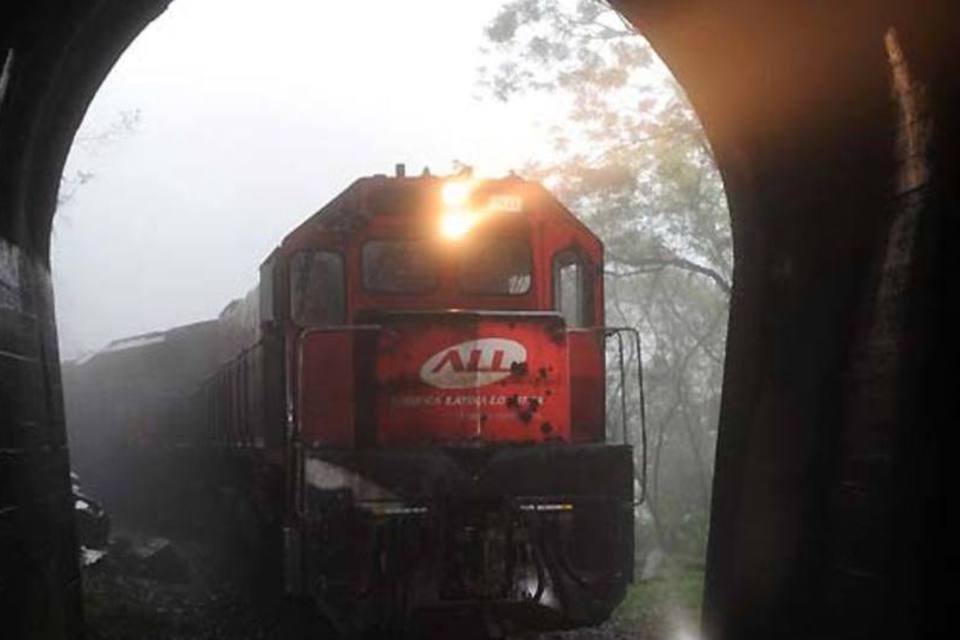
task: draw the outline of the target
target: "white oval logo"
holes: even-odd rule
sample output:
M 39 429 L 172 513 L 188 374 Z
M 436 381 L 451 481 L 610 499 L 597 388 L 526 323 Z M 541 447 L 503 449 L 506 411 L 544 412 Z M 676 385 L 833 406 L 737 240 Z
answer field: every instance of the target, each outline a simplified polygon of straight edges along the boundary
M 423 381 L 432 386 L 444 389 L 453 389 L 477 387 L 488 385 L 508 377 L 511 373 L 511 365 L 526 363 L 526 348 L 521 344 L 513 340 L 502 338 L 484 338 L 465 342 L 445 348 L 428 358 L 421 367 L 420 376 Z

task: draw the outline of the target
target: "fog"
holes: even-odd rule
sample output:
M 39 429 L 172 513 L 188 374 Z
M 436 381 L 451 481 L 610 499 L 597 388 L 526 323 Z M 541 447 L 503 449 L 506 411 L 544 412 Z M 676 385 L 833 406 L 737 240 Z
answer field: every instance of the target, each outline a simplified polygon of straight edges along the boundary
M 137 38 L 110 73 L 89 109 L 67 163 L 60 210 L 55 220 L 52 257 L 62 359 L 68 359 L 101 347 L 112 339 L 211 317 L 255 283 L 259 263 L 290 229 L 361 175 L 392 172 L 394 163 L 405 162 L 410 173 L 452 171 L 455 161 L 468 163 L 484 175 L 500 175 L 545 152 L 548 126 L 557 115 L 552 100 L 530 98 L 505 104 L 478 98 L 476 67 L 482 64 L 483 29 L 502 3 L 495 1 L 454 3 L 432 0 L 413 2 L 336 3 L 283 0 L 269 6 L 246 0 L 178 0 Z M 132 127 L 118 127 L 124 114 L 140 114 Z

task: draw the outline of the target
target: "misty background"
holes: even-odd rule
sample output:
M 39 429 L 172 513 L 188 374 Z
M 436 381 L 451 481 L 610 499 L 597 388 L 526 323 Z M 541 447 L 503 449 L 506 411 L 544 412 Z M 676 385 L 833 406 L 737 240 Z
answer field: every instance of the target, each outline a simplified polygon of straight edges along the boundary
M 360 176 L 393 171 L 394 163 L 405 162 L 411 175 L 428 165 L 435 174 L 451 172 L 456 160 L 474 166 L 480 175 L 498 176 L 548 152 L 547 131 L 563 115 L 548 95 L 507 104 L 485 99 L 477 85 L 476 68 L 483 64 L 484 27 L 499 10 L 497 0 L 456 4 L 442 1 L 351 3 L 278 0 L 266 11 L 262 3 L 248 0 L 177 0 L 133 42 L 109 75 L 89 109 L 67 162 L 53 238 L 53 268 L 62 359 L 71 359 L 121 337 L 213 317 L 228 303 L 255 284 L 259 263 L 288 231 Z

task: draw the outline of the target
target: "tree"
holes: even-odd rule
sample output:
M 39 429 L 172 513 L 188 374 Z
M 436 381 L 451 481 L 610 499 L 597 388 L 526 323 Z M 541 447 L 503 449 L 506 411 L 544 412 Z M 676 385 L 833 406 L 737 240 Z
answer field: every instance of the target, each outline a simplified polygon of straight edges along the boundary
M 504 4 L 486 29 L 488 65 L 479 70 L 480 84 L 492 98 L 506 102 L 525 94 L 549 95 L 563 113 L 550 130 L 554 155 L 549 162 L 531 163 L 524 172 L 544 182 L 600 235 L 607 247 L 606 283 L 608 324 L 632 325 L 641 330 L 649 423 L 649 490 L 646 508 L 653 542 L 671 552 L 701 555 L 705 544 L 732 266 L 732 244 L 725 195 L 707 140 L 685 96 L 647 43 L 606 3 L 593 0 L 512 0 Z M 637 395 L 634 385 L 627 385 L 629 422 L 636 425 Z M 608 398 L 616 399 L 623 381 L 614 369 L 608 375 Z M 623 418 L 613 402 L 608 413 L 612 428 Z
M 94 152 L 99 149 L 134 133 L 140 125 L 141 115 L 140 108 L 118 111 L 116 118 L 106 127 L 98 131 L 90 132 L 83 125 L 76 135 L 73 142 L 72 149 L 80 149 L 88 153 Z M 81 169 L 75 169 L 62 175 L 57 199 L 58 209 L 71 202 L 80 188 L 95 178 L 95 172 Z

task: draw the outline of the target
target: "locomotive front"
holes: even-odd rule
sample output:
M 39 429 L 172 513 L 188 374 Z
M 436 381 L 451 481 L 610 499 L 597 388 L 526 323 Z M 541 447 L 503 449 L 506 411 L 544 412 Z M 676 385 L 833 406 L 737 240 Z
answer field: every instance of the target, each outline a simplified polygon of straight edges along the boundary
M 602 246 L 596 237 L 540 185 L 515 178 L 480 181 L 467 177 L 372 177 L 359 180 L 291 234 L 261 267 L 262 329 L 282 346 L 287 504 L 284 516 L 287 591 L 312 598 L 345 630 L 391 629 L 408 625 L 412 617 L 440 610 L 475 609 L 490 618 L 524 627 L 566 627 L 601 622 L 621 600 L 633 570 L 633 456 L 629 444 L 606 442 Z

